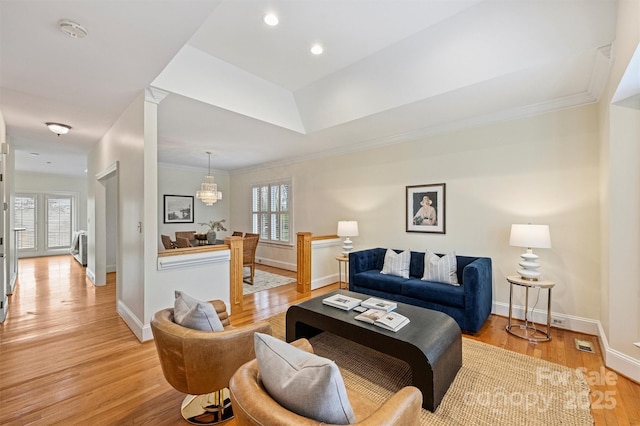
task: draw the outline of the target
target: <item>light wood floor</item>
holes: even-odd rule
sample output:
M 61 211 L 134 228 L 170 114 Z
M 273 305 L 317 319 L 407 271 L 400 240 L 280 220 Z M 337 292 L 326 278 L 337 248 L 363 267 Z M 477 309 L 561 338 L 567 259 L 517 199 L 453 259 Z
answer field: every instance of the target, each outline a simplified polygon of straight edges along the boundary
M 188 425 L 180 416 L 179 407 L 184 396 L 168 385 L 162 374 L 153 342 L 140 343 L 115 312 L 115 275 L 110 273 L 106 287 L 94 287 L 85 278 L 85 271 L 70 255 L 20 260 L 20 276 L 16 291 L 10 298 L 9 314 L 4 324 L 0 325 L 0 425 L 54 424 L 129 425 Z M 506 319 L 493 315 L 477 335 L 469 337 L 500 347 L 565 365 L 573 368 L 584 367 L 592 384 L 592 403 L 601 407 L 592 411 L 597 425 L 640 425 L 640 385 L 617 375 L 607 384 L 600 384 L 595 374 L 611 372 L 604 368 L 596 337 L 554 329 L 551 342 L 532 344 L 505 333 Z M 304 299 L 296 293 L 294 284 L 247 296 L 245 300 L 246 312 L 231 319 L 235 325 L 264 318 L 286 310 L 289 305 Z M 572 340 L 577 337 L 593 341 L 597 351 L 595 355 L 577 351 Z M 334 289 L 337 284 L 312 292 L 312 297 Z M 294 273 L 276 270 L 294 277 Z

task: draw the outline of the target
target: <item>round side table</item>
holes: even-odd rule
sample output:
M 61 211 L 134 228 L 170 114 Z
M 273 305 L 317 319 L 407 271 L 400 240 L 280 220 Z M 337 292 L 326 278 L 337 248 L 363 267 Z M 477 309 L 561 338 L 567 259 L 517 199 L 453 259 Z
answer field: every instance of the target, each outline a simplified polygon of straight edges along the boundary
M 547 280 L 536 280 L 538 281 L 524 279 L 518 275 L 511 275 L 506 278 L 510 285 L 509 311 L 508 322 L 506 329 L 510 334 L 527 340 L 531 342 L 541 342 L 551 340 L 550 330 L 551 326 L 551 291 L 555 284 L 554 282 Z M 529 304 L 529 288 L 548 289 L 547 318 L 547 322 L 546 331 L 536 328 L 535 324 L 529 320 L 528 316 Z M 512 324 L 513 296 L 513 292 L 514 286 L 519 286 L 524 287 L 526 292 L 525 301 L 525 307 L 524 322 L 519 324 Z
M 347 278 L 348 268 L 349 258 L 346 256 L 337 256 L 336 259 L 338 261 L 339 267 L 339 288 L 342 289 L 342 284 L 344 283 L 346 288 L 347 289 L 348 289 L 348 285 Z M 342 270 L 344 264 L 345 278 L 345 279 L 346 280 L 342 281 Z

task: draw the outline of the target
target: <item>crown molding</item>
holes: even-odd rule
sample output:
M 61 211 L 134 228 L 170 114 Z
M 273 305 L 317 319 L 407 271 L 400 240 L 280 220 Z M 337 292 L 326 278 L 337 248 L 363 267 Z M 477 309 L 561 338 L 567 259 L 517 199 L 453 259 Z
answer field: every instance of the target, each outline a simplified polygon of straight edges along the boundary
M 169 94 L 169 92 L 150 86 L 145 89 L 145 101 L 151 102 L 157 104 L 163 101 L 165 97 Z

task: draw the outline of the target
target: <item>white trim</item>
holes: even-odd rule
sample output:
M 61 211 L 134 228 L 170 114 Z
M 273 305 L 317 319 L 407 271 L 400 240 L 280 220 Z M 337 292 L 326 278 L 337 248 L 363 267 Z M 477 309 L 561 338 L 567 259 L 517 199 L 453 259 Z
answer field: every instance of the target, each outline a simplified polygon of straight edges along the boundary
M 339 238 L 334 238 L 332 239 L 312 240 L 311 244 L 313 248 L 332 247 L 341 247 L 342 245 L 342 240 Z
M 150 340 L 149 339 L 144 331 L 144 327 L 142 323 L 133 313 L 122 301 L 118 300 L 117 303 L 117 311 L 120 316 L 138 339 L 139 341 L 144 342 L 146 336 L 146 340 Z M 150 333 L 150 326 L 149 331 Z
M 96 285 L 95 280 L 95 274 L 88 266 L 86 269 L 86 275 L 93 285 Z
M 312 279 L 311 285 L 311 289 L 314 290 L 334 283 L 338 282 L 339 277 L 337 272 L 323 277 L 315 278 L 317 279 Z
M 286 262 L 270 259 L 260 257 L 256 257 L 256 263 L 269 266 L 287 270 L 295 272 L 297 271 L 297 265 L 293 263 Z
M 614 370 L 634 381 L 640 383 L 640 361 L 609 347 L 608 340 L 600 322 L 598 322 L 598 335 L 603 354 L 605 366 Z
M 178 269 L 181 268 L 188 268 L 205 264 L 222 263 L 230 261 L 230 250 L 221 250 L 212 252 L 194 253 L 172 256 L 162 257 L 158 257 L 157 262 L 157 271 Z
M 2 304 L 2 308 L 0 308 L 0 323 L 3 323 L 6 319 L 8 307 L 8 296 L 6 295 L 4 295 L 4 299 Z
M 598 337 L 603 354 L 603 359 L 605 366 L 637 382 L 640 382 L 640 361 L 621 352 L 610 347 L 605 333 L 600 321 L 587 318 L 564 314 L 556 313 L 552 311 L 551 316 L 555 318 L 563 319 L 565 323 L 564 327 L 552 326 L 554 327 L 592 335 Z M 532 321 L 538 324 L 546 324 L 547 318 L 546 310 L 535 309 L 530 315 Z M 492 313 L 506 317 L 508 317 L 508 311 L 509 307 L 508 303 L 498 302 L 494 301 Z M 524 319 L 524 306 L 514 305 L 512 313 L 513 318 Z
M 565 324 L 563 327 L 555 326 L 552 327 L 599 336 L 598 325 L 599 327 L 599 321 L 581 317 L 559 313 L 552 312 L 550 317 L 564 320 Z M 534 309 L 533 313 L 529 312 L 529 320 L 539 324 L 547 324 L 547 314 L 546 309 Z M 509 303 L 498 302 L 494 302 L 492 312 L 500 316 L 508 317 L 509 307 Z M 512 312 L 513 319 L 524 319 L 524 315 L 525 307 L 518 305 L 514 305 Z
M 115 161 L 115 162 L 108 166 L 102 171 L 96 174 L 95 177 L 98 180 L 102 180 L 102 179 L 107 177 L 111 174 L 116 172 L 118 169 L 118 161 Z

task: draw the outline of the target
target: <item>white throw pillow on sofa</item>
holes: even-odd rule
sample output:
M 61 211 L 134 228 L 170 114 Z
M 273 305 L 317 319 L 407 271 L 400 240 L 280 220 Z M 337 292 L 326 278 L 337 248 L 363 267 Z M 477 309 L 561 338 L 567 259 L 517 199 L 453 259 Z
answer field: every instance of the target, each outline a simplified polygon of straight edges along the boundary
M 424 274 L 422 280 L 440 282 L 449 284 L 459 286 L 457 275 L 457 261 L 455 252 L 452 252 L 440 257 L 434 253 L 427 250 L 425 254 L 424 265 Z
M 411 254 L 410 250 L 406 250 L 400 253 L 396 253 L 393 249 L 387 249 L 385 255 L 383 268 L 380 273 L 385 274 L 398 276 L 409 279 Z
M 343 379 L 337 366 L 333 361 L 302 350 L 266 334 L 254 333 L 255 352 L 261 379 L 263 385 L 272 398 L 285 408 L 302 416 L 321 422 L 340 425 L 355 423 L 356 418 L 348 398 Z

